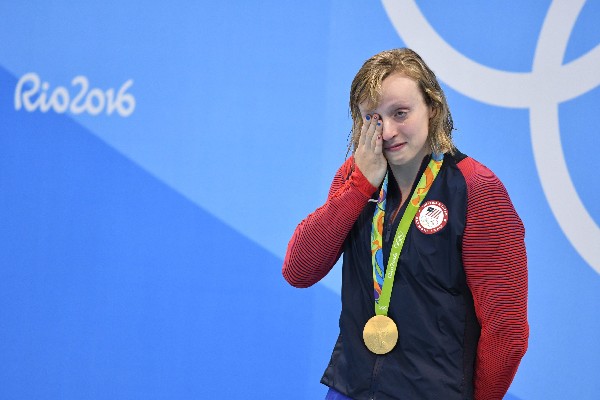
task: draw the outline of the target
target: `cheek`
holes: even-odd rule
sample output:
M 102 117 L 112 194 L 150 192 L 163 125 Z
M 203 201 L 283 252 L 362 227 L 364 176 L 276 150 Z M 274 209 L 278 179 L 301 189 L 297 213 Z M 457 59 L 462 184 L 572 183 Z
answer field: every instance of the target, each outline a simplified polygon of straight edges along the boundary
M 428 122 L 421 119 L 417 119 L 415 120 L 407 121 L 402 125 L 402 129 L 406 132 L 407 135 L 416 136 L 420 136 L 423 131 L 427 131 L 428 127 Z
M 404 131 L 406 135 L 411 137 L 420 143 L 420 142 L 424 142 L 427 140 L 429 133 L 429 123 L 427 119 L 421 119 L 417 121 L 413 121 L 405 126 Z

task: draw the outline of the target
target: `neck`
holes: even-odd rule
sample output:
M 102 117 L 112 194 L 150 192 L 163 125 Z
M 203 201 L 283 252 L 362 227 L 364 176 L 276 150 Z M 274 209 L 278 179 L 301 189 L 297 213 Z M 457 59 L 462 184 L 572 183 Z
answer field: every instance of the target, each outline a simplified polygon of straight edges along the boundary
M 396 167 L 392 166 L 391 169 L 395 180 L 400 190 L 404 197 L 407 191 L 410 191 L 416 178 L 417 173 L 419 168 L 407 168 L 406 166 L 400 167 Z
M 390 168 L 392 172 L 398 186 L 402 194 L 403 201 L 405 197 L 410 195 L 410 191 L 416 179 L 418 178 L 417 175 L 424 159 L 428 153 L 424 153 L 423 155 L 417 157 L 409 163 L 399 166 L 391 166 Z

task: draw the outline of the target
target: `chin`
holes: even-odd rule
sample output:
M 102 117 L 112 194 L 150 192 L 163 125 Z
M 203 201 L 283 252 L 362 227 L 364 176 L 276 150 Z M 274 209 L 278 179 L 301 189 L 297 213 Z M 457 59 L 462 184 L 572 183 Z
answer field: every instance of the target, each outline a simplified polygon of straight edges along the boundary
M 414 157 L 409 159 L 410 158 L 404 157 L 396 157 L 392 156 L 390 157 L 386 157 L 387 160 L 390 165 L 398 166 L 402 166 L 407 164 L 411 162 L 410 161 L 414 159 Z

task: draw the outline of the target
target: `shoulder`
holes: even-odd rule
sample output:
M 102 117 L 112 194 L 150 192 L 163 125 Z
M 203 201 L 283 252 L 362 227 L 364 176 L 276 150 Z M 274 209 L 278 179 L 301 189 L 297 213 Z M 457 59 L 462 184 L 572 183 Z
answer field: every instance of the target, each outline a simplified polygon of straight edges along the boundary
M 454 157 L 456 161 L 456 166 L 461 172 L 465 180 L 469 194 L 479 193 L 480 195 L 490 193 L 502 194 L 503 196 L 507 196 L 506 190 L 500 179 L 485 165 L 471 157 L 465 155 L 461 153 L 457 153 Z
M 521 236 L 524 234 L 524 228 L 505 187 L 499 178 L 487 167 L 471 157 L 464 156 L 461 160 L 457 162 L 457 166 L 463 175 L 466 183 L 467 193 L 467 225 L 473 226 L 491 224 L 496 227 L 500 224 L 507 225 L 512 225 L 512 229 Z

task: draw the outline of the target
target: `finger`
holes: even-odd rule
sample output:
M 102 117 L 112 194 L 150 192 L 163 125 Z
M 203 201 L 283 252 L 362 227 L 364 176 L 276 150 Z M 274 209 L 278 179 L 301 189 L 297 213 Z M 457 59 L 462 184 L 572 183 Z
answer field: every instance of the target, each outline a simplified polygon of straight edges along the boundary
M 364 144 L 370 149 L 372 149 L 373 141 L 373 136 L 375 132 L 376 126 L 380 118 L 378 114 L 373 114 L 369 124 L 366 128 L 365 135 L 365 142 Z
M 374 136 L 375 138 L 374 146 L 373 146 L 375 154 L 383 154 L 383 140 L 382 133 L 383 125 L 383 121 L 379 120 L 381 121 L 378 121 Z
M 363 118 L 363 121 L 359 138 L 359 145 L 364 145 L 367 139 L 367 131 L 370 125 L 372 120 L 372 116 L 368 114 Z
M 381 139 L 383 122 L 381 119 L 379 115 L 374 115 L 378 118 L 374 118 L 375 123 L 371 124 L 374 126 L 372 126 L 373 132 L 370 137 L 371 144 L 371 148 L 374 150 L 376 146 L 376 142 Z

